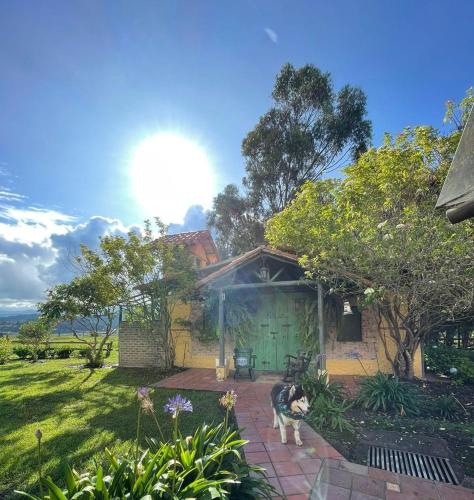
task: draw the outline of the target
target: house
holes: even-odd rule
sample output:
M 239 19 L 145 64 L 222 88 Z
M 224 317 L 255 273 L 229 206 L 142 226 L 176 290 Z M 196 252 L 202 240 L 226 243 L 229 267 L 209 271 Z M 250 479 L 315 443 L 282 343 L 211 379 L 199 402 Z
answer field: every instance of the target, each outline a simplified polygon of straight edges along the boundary
M 384 343 L 380 338 L 378 320 L 373 309 L 368 308 L 358 309 L 356 296 L 342 299 L 323 290 L 321 285 L 306 278 L 296 255 L 265 246 L 261 246 L 242 255 L 221 261 L 208 230 L 169 236 L 171 243 L 186 245 L 198 260 L 199 278 L 197 286 L 204 300 L 182 305 L 177 312 L 173 328 L 175 343 L 175 365 L 182 367 L 216 368 L 218 378 L 225 378 L 233 367 L 233 351 L 236 346 L 251 347 L 256 356 L 256 369 L 262 371 L 284 371 L 287 355 L 294 355 L 301 350 L 325 353 L 325 367 L 331 375 L 357 375 L 373 374 L 378 371 L 391 372 L 391 366 L 386 356 Z M 159 346 L 155 345 L 155 340 L 133 325 L 121 323 L 119 331 L 119 365 L 132 367 L 159 366 Z M 422 353 L 418 349 L 415 359 L 415 376 L 422 376 Z M 386 346 L 390 353 L 395 353 L 395 346 L 381 324 L 381 333 L 386 339 Z

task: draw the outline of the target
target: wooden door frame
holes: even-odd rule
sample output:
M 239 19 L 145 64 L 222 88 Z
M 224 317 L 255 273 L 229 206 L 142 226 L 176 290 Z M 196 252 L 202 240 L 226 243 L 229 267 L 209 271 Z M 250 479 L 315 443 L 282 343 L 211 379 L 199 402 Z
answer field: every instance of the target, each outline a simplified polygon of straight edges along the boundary
M 324 299 L 323 286 L 319 281 L 307 280 L 293 280 L 291 281 L 279 281 L 260 283 L 247 283 L 228 285 L 222 286 L 218 288 L 219 306 L 218 332 L 219 336 L 219 365 L 221 368 L 225 367 L 225 331 L 224 318 L 225 296 L 225 291 L 230 290 L 234 290 L 250 288 L 277 288 L 291 286 L 303 286 L 308 287 L 317 286 L 318 296 L 318 320 L 319 338 L 320 354 L 323 355 L 321 359 L 325 359 L 324 354 L 325 348 L 324 343 L 325 333 L 324 310 Z M 322 365 L 322 369 L 326 368 Z

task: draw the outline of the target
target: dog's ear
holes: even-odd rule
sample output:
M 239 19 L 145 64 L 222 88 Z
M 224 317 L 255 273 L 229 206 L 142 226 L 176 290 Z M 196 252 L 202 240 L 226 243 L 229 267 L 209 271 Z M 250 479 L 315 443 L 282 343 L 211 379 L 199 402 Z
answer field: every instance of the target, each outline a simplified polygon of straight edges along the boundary
M 290 387 L 289 394 L 289 398 L 292 398 L 294 395 L 296 391 L 296 387 L 297 386 L 293 385 Z

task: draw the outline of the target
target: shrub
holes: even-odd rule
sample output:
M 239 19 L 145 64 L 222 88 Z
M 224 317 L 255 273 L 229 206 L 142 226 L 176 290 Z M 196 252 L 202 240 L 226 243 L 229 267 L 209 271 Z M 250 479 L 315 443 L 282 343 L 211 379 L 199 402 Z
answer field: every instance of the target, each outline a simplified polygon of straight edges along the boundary
M 458 383 L 474 384 L 474 351 L 439 345 L 434 346 L 425 347 L 425 363 L 428 370 L 439 374 L 448 375 Z M 450 368 L 456 368 L 457 373 L 450 375 Z
M 23 359 L 27 359 L 33 356 L 32 350 L 30 347 L 22 345 L 19 346 L 16 346 L 12 349 L 14 354 L 18 356 L 18 358 Z
M 11 355 L 12 351 L 11 342 L 9 339 L 5 338 L 1 337 L 3 338 L 0 338 L 0 365 L 2 365 L 6 363 L 9 359 Z
M 449 420 L 453 421 L 458 420 L 461 416 L 463 412 L 462 408 L 460 404 L 455 398 L 452 394 L 450 395 L 444 395 L 436 399 L 432 404 L 432 411 L 434 415 L 445 420 Z
M 323 395 L 327 398 L 339 401 L 343 401 L 343 389 L 341 384 L 336 382 L 330 382 L 326 371 L 319 371 L 313 370 L 303 375 L 300 382 L 308 397 L 309 401 L 314 400 L 321 395 Z
M 420 397 L 418 391 L 412 386 L 406 383 L 402 383 L 397 377 L 379 372 L 375 376 L 365 379 L 361 384 L 360 390 L 356 400 L 358 404 L 364 408 L 376 411 L 393 411 L 399 414 L 416 415 L 419 413 L 419 409 Z
M 461 383 L 470 384 L 474 384 L 474 362 L 470 360 L 471 359 L 467 358 L 460 358 L 455 366 L 458 370 L 456 375 L 453 378 L 460 381 Z
M 90 354 L 91 353 L 91 349 L 89 348 L 82 348 L 77 351 L 79 356 L 79 357 L 83 358 L 87 358 Z
M 302 377 L 301 382 L 310 402 L 310 411 L 308 418 L 316 428 L 323 429 L 328 427 L 333 430 L 346 431 L 352 431 L 353 429 L 349 421 L 345 416 L 346 411 L 353 405 L 343 400 L 343 389 L 340 383 L 329 381 L 328 373 L 324 371 L 318 371 L 314 370 L 309 372 Z
M 345 416 L 345 413 L 352 407 L 352 403 L 345 401 L 338 401 L 322 394 L 312 401 L 310 413 L 308 419 L 314 424 L 316 428 L 322 429 L 329 428 L 333 430 L 337 430 L 341 432 L 346 431 L 353 431 L 353 427 L 349 421 Z
M 38 359 L 44 360 L 49 357 L 54 357 L 54 350 L 53 352 L 51 348 L 44 348 L 36 351 L 37 360 Z
M 30 321 L 21 325 L 18 332 L 18 338 L 22 343 L 31 346 L 31 355 L 34 361 L 38 359 L 46 359 L 46 350 L 43 346 L 46 341 L 50 338 L 51 334 L 52 324 L 48 321 L 42 318 L 37 318 L 39 319 Z
M 61 348 L 57 348 L 54 352 L 56 357 L 59 359 L 66 359 L 70 358 L 72 353 L 73 353 L 73 349 L 71 348 L 66 348 L 62 347 Z

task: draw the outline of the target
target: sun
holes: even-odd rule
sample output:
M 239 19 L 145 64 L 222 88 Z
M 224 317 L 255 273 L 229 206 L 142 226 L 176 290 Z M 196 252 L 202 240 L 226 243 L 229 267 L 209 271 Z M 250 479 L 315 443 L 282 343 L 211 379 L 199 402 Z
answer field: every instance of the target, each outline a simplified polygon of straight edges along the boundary
M 133 195 L 141 207 L 146 217 L 153 217 L 158 216 L 166 223 L 182 223 L 187 210 L 192 205 L 201 205 L 206 209 L 210 208 L 215 191 L 215 176 L 208 156 L 203 148 L 195 142 L 179 134 L 166 132 L 151 136 L 141 142 L 135 150 L 132 156 L 130 168 L 130 178 Z

